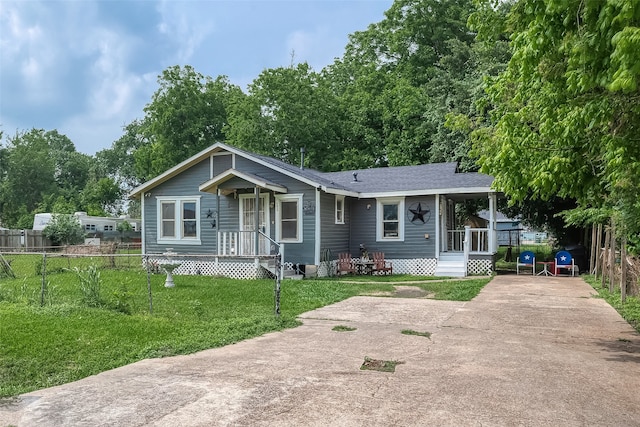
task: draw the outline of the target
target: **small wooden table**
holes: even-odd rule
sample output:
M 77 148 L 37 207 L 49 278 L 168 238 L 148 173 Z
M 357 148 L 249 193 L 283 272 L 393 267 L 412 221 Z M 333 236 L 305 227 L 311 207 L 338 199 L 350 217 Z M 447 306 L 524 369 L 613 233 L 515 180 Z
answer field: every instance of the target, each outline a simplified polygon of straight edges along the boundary
M 374 262 L 371 260 L 355 259 L 354 261 L 354 265 L 356 270 L 356 274 L 361 275 L 371 275 L 373 274 L 373 270 Z
M 535 264 L 543 265 L 543 269 L 536 275 L 555 276 L 555 274 L 548 267 L 555 264 L 554 260 L 549 262 L 538 262 Z

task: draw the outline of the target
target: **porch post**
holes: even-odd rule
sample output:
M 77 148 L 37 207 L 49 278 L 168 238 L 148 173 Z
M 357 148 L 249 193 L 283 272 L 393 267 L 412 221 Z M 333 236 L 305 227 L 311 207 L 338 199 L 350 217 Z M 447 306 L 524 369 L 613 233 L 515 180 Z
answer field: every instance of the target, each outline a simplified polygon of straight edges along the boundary
M 496 225 L 496 193 L 490 193 L 488 197 L 489 201 L 489 248 L 492 253 L 497 253 Z
M 435 198 L 436 224 L 435 237 L 435 256 L 436 260 L 439 259 L 440 249 L 440 235 L 442 231 L 442 218 L 440 212 L 440 195 L 436 193 Z
M 256 257 L 259 255 L 259 212 L 260 192 L 260 188 L 256 185 L 254 189 L 255 199 L 255 210 L 254 216 L 255 226 L 255 251 L 254 253 Z
M 318 187 L 315 192 L 315 200 L 316 204 L 315 215 L 315 236 L 314 259 L 314 264 L 318 266 L 320 265 L 321 243 L 321 215 L 320 217 L 321 209 L 321 189 Z M 344 200 L 343 202 L 343 213 L 344 211 Z

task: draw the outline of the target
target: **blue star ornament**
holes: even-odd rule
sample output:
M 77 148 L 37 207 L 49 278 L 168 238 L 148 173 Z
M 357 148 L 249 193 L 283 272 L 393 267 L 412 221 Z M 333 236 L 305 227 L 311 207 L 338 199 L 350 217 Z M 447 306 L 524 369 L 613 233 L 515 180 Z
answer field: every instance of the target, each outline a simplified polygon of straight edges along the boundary
M 531 255 L 525 255 L 524 259 L 527 261 L 529 261 L 531 257 L 529 256 Z
M 567 257 L 563 255 L 563 256 L 560 257 L 560 260 L 564 262 L 567 260 Z
M 412 217 L 411 222 L 413 222 L 419 220 L 424 224 L 425 222 L 425 215 L 429 213 L 429 209 L 422 209 L 421 203 L 418 203 L 417 207 L 414 209 L 409 209 L 409 210 L 413 215 L 413 219 Z

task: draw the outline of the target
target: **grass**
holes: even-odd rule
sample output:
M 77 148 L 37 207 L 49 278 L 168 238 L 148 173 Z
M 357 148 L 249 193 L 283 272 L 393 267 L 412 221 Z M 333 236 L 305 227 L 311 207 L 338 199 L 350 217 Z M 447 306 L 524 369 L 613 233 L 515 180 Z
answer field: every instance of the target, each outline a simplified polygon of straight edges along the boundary
M 365 356 L 364 362 L 361 366 L 360 370 L 372 370 L 384 372 L 395 372 L 395 369 L 398 364 L 402 364 L 405 363 L 401 361 L 383 360 L 373 359 Z
M 139 269 L 129 270 L 99 269 L 99 275 L 81 278 L 76 272 L 61 268 L 48 272 L 43 294 L 42 277 L 35 274 L 34 264 L 28 265 L 25 257 L 16 257 L 12 264 L 19 277 L 15 279 L 0 279 L 0 397 L 9 397 L 46 387 L 62 384 L 143 359 L 192 353 L 200 350 L 222 346 L 274 331 L 298 326 L 297 316 L 304 312 L 362 294 L 393 291 L 392 282 L 350 283 L 333 280 L 284 281 L 281 293 L 281 315 L 278 319 L 273 313 L 273 280 L 238 280 L 205 276 L 174 276 L 175 288 L 164 288 L 165 275 L 150 275 L 153 310 L 151 314 L 146 272 Z M 472 298 L 490 278 L 462 281 L 434 282 L 426 281 L 415 285 L 434 290 L 437 299 L 461 298 L 465 300 Z M 101 282 L 87 300 L 87 281 L 97 279 Z
M 588 283 L 598 292 L 598 296 L 604 299 L 608 303 L 635 329 L 640 333 L 640 298 L 637 296 L 629 296 L 627 295 L 625 303 L 622 304 L 619 283 L 617 284 L 613 293 L 609 292 L 608 283 L 606 283 L 604 289 L 601 285 L 601 279 L 593 275 L 583 275 L 582 278 Z
M 436 281 L 428 281 L 417 283 L 412 283 L 412 285 L 420 288 L 433 295 L 433 299 L 440 300 L 468 301 L 474 298 L 480 291 L 493 277 L 484 276 L 480 278 L 458 280 Z

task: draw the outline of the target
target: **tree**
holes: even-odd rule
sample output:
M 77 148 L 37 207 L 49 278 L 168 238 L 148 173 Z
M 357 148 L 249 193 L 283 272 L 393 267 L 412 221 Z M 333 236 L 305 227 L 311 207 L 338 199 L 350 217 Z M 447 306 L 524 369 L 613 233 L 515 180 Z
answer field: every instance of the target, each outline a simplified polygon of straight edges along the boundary
M 472 112 L 474 99 L 483 77 L 478 71 L 481 57 L 473 49 L 474 35 L 468 28 L 466 22 L 473 8 L 470 0 L 437 1 L 433 0 L 397 0 L 385 14 L 384 20 L 350 36 L 344 57 L 328 68 L 328 74 L 334 78 L 334 88 L 345 110 L 345 128 L 343 140 L 355 142 L 347 147 L 360 158 L 370 159 L 368 166 L 415 164 L 442 161 L 460 161 L 466 170 L 474 167 L 468 156 L 470 146 L 468 132 L 446 126 L 448 114 L 468 114 Z
M 26 132 L 17 132 L 15 136 L 8 139 L 7 146 L 5 150 L 6 171 L 2 179 L 2 191 L 0 195 L 0 219 L 5 226 L 11 227 L 24 222 L 23 216 L 28 215 L 33 220 L 32 212 L 41 202 L 44 196 L 56 192 L 55 169 L 55 163 L 49 152 L 49 146 L 43 130 L 33 130 Z
M 241 95 L 241 89 L 229 83 L 226 77 L 220 76 L 214 80 L 197 72 L 190 66 L 173 66 L 164 70 L 158 81 L 160 87 L 154 94 L 151 101 L 145 108 L 144 126 L 140 129 L 149 143 L 139 146 L 134 153 L 136 165 L 136 176 L 143 181 L 152 178 L 202 150 L 215 142 L 225 140 L 224 128 L 227 122 L 227 107 L 233 97 Z
M 53 214 L 50 222 L 47 224 L 43 230 L 43 235 L 51 240 L 55 245 L 70 245 L 79 243 L 83 241 L 85 233 L 79 221 L 75 216 L 66 214 Z
M 593 2 L 577 0 L 533 0 L 516 2 L 509 14 L 513 55 L 506 70 L 488 89 L 492 121 L 474 132 L 474 147 L 483 171 L 496 176 L 495 185 L 517 203 L 527 200 L 549 200 L 554 197 L 576 200 L 578 211 L 584 212 L 594 209 L 611 212 L 620 218 L 627 228 L 626 233 L 640 233 L 640 206 L 637 202 L 637 190 L 640 184 L 640 145 L 637 140 L 640 123 L 640 108 L 638 86 L 640 73 L 640 3 L 614 0 Z M 587 218 L 573 211 L 571 218 Z
M 229 107 L 229 124 L 226 128 L 229 142 L 243 148 L 274 157 L 293 164 L 299 164 L 301 147 L 306 149 L 306 165 L 311 168 L 334 171 L 341 157 L 341 144 L 339 135 L 341 122 L 336 99 L 328 89 L 322 76 L 311 69 L 308 64 L 303 63 L 296 66 L 275 68 L 265 70 L 249 86 L 249 92 L 247 96 L 235 98 L 235 102 Z

